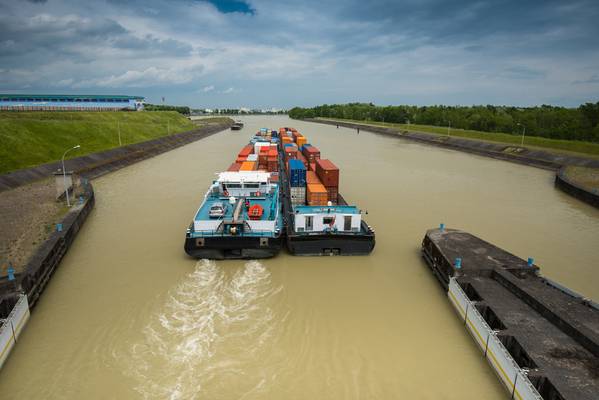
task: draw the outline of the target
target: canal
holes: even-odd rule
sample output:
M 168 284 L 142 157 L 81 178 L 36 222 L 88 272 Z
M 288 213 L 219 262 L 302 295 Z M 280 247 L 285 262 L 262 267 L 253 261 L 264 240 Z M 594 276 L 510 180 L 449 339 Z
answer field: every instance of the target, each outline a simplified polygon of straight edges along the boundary
M 20 341 L 0 374 L 0 391 L 2 399 L 308 399 L 394 399 L 504 399 L 509 398 L 459 321 L 434 277 L 420 258 L 419 246 L 426 229 L 445 223 L 447 227 L 465 229 L 524 258 L 534 257 L 544 274 L 594 299 L 599 299 L 599 212 L 555 189 L 551 172 L 332 126 L 293 121 L 282 117 L 244 117 L 245 128 L 238 132 L 226 131 L 95 180 L 96 207 L 43 295 Z M 370 257 L 300 258 L 283 253 L 274 259 L 258 261 L 195 261 L 183 253 L 184 232 L 215 172 L 226 168 L 256 128 L 294 126 L 341 168 L 340 192 L 367 212 L 367 220 L 377 231 L 377 246 Z

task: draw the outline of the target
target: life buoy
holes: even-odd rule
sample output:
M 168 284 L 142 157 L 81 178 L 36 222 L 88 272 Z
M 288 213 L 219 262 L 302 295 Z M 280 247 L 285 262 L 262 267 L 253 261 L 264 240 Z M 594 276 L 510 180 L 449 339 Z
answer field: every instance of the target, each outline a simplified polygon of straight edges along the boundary
M 229 197 L 229 194 L 227 190 L 225 189 L 223 192 L 224 197 Z
M 248 215 L 251 220 L 258 220 L 262 218 L 263 212 L 263 207 L 258 204 L 255 204 L 250 207 L 248 211 Z

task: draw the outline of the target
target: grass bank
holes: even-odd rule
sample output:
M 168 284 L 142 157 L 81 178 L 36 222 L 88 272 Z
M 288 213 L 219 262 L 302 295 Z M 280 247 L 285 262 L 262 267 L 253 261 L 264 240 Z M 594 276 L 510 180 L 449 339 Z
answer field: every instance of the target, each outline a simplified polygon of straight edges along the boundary
M 192 122 L 178 112 L 146 112 L 0 112 L 0 173 L 30 167 L 49 162 L 60 160 L 65 150 L 78 144 L 82 145 L 80 149 L 69 152 L 67 158 L 76 157 L 125 145 L 136 143 L 197 128 L 199 123 Z
M 592 156 L 599 159 L 599 143 L 595 143 L 578 141 L 560 140 L 531 136 L 525 136 L 524 145 L 525 147 L 542 149 L 557 152 L 577 153 L 587 156 Z M 503 143 L 519 146 L 521 142 L 521 136 L 505 133 L 455 129 L 451 128 L 449 132 L 450 136 L 457 137 Z M 381 126 L 392 128 L 399 130 L 406 130 L 443 135 L 448 135 L 448 127 L 443 127 L 423 125 L 386 123 L 380 122 L 343 119 L 317 118 L 330 121 L 349 122 L 366 125 Z

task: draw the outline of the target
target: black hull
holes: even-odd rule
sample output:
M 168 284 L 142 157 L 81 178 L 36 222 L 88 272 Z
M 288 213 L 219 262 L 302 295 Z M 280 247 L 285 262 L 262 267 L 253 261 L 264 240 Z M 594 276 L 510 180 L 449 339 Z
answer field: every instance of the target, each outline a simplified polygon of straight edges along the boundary
M 282 237 L 269 238 L 247 237 L 215 236 L 217 237 L 205 237 L 200 239 L 196 238 L 186 237 L 184 248 L 186 253 L 193 258 L 221 260 L 230 259 L 255 259 L 270 258 L 276 256 L 282 248 Z
M 323 234 L 325 235 L 304 236 L 294 235 L 287 238 L 287 244 L 288 250 L 292 255 L 299 256 L 320 256 L 333 255 L 346 256 L 369 255 L 375 247 L 375 240 L 374 236 L 365 235 L 349 236 L 331 235 Z

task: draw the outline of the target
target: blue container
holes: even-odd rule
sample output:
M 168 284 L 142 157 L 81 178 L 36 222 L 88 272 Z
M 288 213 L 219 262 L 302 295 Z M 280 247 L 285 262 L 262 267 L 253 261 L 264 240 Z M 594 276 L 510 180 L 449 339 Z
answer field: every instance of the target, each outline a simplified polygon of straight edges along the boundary
M 293 159 L 289 159 L 289 176 L 290 186 L 295 187 L 306 187 L 306 169 L 303 163 L 299 160 Z
M 287 147 L 296 147 L 296 145 L 292 143 L 288 143 L 284 145 L 285 149 Z

